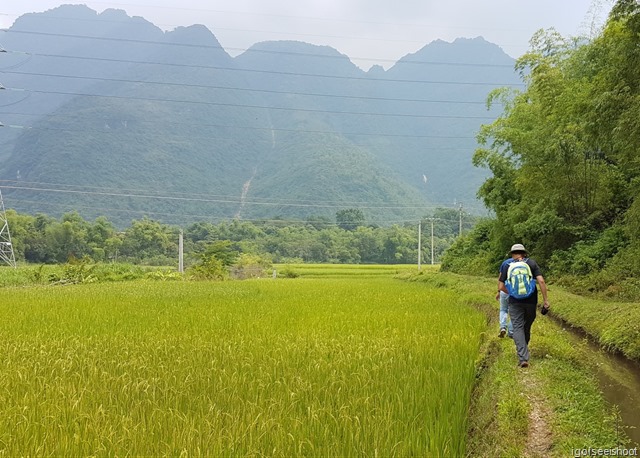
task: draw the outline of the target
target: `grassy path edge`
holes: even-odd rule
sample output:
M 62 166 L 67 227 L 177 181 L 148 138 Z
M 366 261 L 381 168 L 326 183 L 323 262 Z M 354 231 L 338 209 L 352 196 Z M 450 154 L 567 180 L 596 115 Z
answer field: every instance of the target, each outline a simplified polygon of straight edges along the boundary
M 476 381 L 469 413 L 469 425 L 467 447 L 467 456 L 522 456 L 535 457 L 572 456 L 575 450 L 589 448 L 611 448 L 624 447 L 629 441 L 618 426 L 618 417 L 613 407 L 608 406 L 602 395 L 589 358 L 590 351 L 585 341 L 579 341 L 552 319 L 539 315 L 533 326 L 530 347 L 532 356 L 530 368 L 518 369 L 513 340 L 497 338 L 498 305 L 495 299 L 495 280 L 431 271 L 423 271 L 404 276 L 404 280 L 423 282 L 429 287 L 454 289 L 460 295 L 464 302 L 484 312 L 487 317 L 487 328 L 479 354 Z
M 621 353 L 629 359 L 640 363 L 640 308 L 637 303 L 606 301 L 591 298 L 587 298 L 570 293 L 558 288 L 552 287 L 554 298 L 552 314 L 574 327 L 581 329 L 594 339 L 599 345 L 608 350 Z

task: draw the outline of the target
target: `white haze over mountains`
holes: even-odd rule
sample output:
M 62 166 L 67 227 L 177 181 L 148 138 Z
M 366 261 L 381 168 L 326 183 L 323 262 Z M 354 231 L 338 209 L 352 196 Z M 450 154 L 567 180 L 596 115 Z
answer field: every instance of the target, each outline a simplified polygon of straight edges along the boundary
M 20 16 L 26 13 L 47 11 L 64 3 L 82 3 L 99 12 L 112 8 L 125 10 L 129 16 L 141 16 L 165 30 L 202 23 L 212 31 L 229 54 L 238 55 L 257 42 L 275 40 L 297 40 L 319 45 L 328 45 L 347 55 L 357 65 L 365 70 L 376 64 L 388 68 L 403 56 L 417 51 L 430 42 L 439 39 L 450 42 L 459 37 L 483 37 L 488 41 L 498 44 L 509 56 L 518 57 L 527 51 L 529 39 L 537 29 L 553 27 L 565 36 L 591 35 L 605 19 L 613 4 L 612 0 L 487 0 L 483 1 L 471 0 L 444 1 L 440 0 L 403 0 L 399 2 L 384 0 L 184 0 L 133 0 L 107 1 L 16 0 L 2 2 L 0 9 L 0 25 L 6 29 Z

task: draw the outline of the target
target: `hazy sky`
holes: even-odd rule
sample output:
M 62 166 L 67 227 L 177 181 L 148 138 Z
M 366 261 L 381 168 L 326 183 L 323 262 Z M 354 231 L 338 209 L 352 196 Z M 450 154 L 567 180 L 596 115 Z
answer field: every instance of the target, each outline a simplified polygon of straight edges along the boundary
M 99 12 L 109 8 L 123 9 L 131 16 L 141 16 L 165 30 L 197 23 L 207 25 L 230 55 L 236 55 L 256 42 L 270 40 L 297 40 L 320 45 L 328 45 L 349 56 L 354 63 L 366 70 L 374 63 L 387 68 L 404 55 L 414 52 L 436 39 L 451 41 L 458 37 L 472 38 L 479 36 L 499 45 L 511 56 L 517 57 L 526 52 L 531 35 L 538 29 L 554 27 L 563 35 L 571 36 L 590 33 L 595 17 L 600 24 L 611 8 L 613 0 L 180 0 L 131 0 L 131 2 L 38 0 L 3 0 L 0 6 L 0 25 L 4 28 L 9 27 L 17 17 L 28 12 L 41 12 L 64 3 L 82 3 Z

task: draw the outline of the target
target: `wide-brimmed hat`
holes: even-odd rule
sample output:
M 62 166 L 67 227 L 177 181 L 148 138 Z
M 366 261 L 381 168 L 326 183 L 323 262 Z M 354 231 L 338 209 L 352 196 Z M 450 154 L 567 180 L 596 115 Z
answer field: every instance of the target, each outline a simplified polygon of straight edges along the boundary
M 517 252 L 522 252 L 527 253 L 527 251 L 523 244 L 513 244 L 511 248 L 510 253 Z

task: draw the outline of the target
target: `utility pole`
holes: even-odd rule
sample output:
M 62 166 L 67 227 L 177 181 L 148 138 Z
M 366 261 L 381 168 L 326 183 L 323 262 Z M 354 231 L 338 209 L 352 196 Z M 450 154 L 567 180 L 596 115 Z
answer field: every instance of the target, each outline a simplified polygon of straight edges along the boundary
M 420 272 L 421 268 L 421 220 L 418 225 L 418 269 Z
M 0 192 L 0 227 L 1 225 L 0 234 L 0 260 L 15 268 L 17 268 L 10 233 L 1 191 Z
M 183 231 L 184 230 L 180 229 L 179 236 L 179 259 L 178 272 L 180 273 L 184 273 L 183 254 L 184 256 L 183 239 Z
M 459 236 L 462 236 L 462 224 L 463 208 L 462 203 L 460 203 L 459 208 Z
M 432 217 L 431 220 L 431 264 L 434 265 L 434 221 Z

